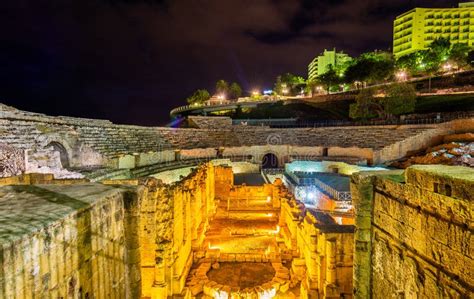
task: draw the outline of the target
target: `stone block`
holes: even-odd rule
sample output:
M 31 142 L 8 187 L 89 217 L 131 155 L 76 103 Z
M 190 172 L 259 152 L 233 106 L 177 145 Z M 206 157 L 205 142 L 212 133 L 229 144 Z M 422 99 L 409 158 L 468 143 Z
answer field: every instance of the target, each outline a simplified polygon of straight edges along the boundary
M 405 170 L 406 183 L 422 189 L 441 194 L 450 197 L 467 200 L 474 198 L 474 168 L 458 166 L 432 165 L 416 165 L 408 168 Z

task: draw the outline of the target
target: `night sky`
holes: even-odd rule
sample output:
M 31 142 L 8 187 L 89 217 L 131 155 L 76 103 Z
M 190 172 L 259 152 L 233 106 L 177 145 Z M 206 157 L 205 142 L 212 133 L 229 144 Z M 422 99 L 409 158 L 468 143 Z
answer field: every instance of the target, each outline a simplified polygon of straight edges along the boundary
M 0 102 L 26 110 L 50 114 L 109 119 L 113 122 L 146 125 L 163 125 L 169 122 L 170 108 L 185 104 L 185 98 L 197 88 L 206 88 L 213 91 L 216 80 L 237 81 L 246 90 L 271 88 L 276 76 L 287 71 L 306 77 L 307 63 L 325 48 L 336 48 L 355 55 L 376 49 L 390 49 L 392 41 L 392 22 L 396 16 L 414 7 L 455 7 L 458 2 L 443 0 L 410 1 L 406 0 L 195 0 L 46 0 L 2 0 L 0 7 Z

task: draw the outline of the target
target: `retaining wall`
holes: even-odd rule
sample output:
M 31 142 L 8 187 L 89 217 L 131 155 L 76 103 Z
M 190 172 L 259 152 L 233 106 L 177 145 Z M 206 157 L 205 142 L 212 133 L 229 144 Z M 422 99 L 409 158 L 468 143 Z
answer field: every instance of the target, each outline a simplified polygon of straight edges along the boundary
M 472 233 L 474 186 L 474 170 L 466 167 L 448 166 L 412 166 L 406 170 L 404 177 L 400 172 L 388 174 L 359 173 L 352 176 L 352 195 L 356 212 L 355 254 L 354 261 L 354 286 L 356 298 L 372 298 L 400 296 L 408 298 L 470 298 L 474 290 L 474 270 Z

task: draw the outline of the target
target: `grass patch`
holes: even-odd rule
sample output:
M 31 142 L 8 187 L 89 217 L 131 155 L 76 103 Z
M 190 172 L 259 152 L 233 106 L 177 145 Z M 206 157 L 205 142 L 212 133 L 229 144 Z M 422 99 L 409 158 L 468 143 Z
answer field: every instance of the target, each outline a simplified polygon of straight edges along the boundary
M 302 120 L 335 120 L 348 119 L 349 106 L 352 101 L 334 101 L 336 102 L 318 103 L 296 103 L 284 104 L 283 102 L 259 104 L 256 108 L 246 108 L 244 109 L 226 113 L 225 115 L 229 116 L 235 119 L 257 119 L 280 118 L 298 118 Z
M 229 116 L 235 119 L 248 119 L 291 118 L 298 118 L 301 120 L 315 121 L 336 120 L 350 120 L 349 115 L 349 105 L 355 102 L 352 100 L 340 100 L 337 101 L 317 103 L 307 102 L 301 102 L 285 104 L 281 102 L 259 104 L 256 108 L 250 108 L 238 109 L 235 111 L 222 111 L 218 113 L 211 113 L 211 115 L 222 115 Z M 461 95 L 438 95 L 417 97 L 417 100 L 414 113 L 420 114 L 425 113 L 467 111 L 474 111 L 474 94 L 465 94 Z
M 470 111 L 474 111 L 474 94 L 465 94 L 463 95 L 444 95 L 428 96 L 418 97 L 415 108 L 415 113 L 422 113 L 443 112 Z

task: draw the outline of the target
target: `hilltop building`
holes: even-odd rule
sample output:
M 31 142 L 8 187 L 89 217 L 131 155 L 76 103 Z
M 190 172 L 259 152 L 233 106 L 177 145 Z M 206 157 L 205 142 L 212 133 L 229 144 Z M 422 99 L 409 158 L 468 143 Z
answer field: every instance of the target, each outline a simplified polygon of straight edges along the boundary
M 310 80 L 314 79 L 318 76 L 328 71 L 330 64 L 335 68 L 344 64 L 348 62 L 353 59 L 347 54 L 342 52 L 336 52 L 335 48 L 332 50 L 327 50 L 325 49 L 323 53 L 313 59 L 311 63 L 308 66 L 308 79 Z
M 474 47 L 474 2 L 459 3 L 458 8 L 415 8 L 397 17 L 394 22 L 393 39 L 393 53 L 396 58 L 420 50 L 424 49 L 437 38 L 443 37 L 448 39 L 453 43 L 464 43 Z

